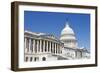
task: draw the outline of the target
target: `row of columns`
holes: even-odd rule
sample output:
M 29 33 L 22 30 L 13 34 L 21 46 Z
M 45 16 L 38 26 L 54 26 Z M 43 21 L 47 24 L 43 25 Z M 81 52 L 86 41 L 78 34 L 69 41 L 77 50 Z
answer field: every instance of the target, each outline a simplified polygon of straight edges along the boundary
M 44 40 L 40 40 L 36 39 L 28 38 L 25 37 L 24 42 L 24 47 L 25 45 L 24 49 L 25 47 L 25 52 L 31 52 L 35 53 L 44 52 L 48 52 L 58 54 L 56 53 L 60 54 L 62 51 L 59 43 L 57 43 L 50 41 Z

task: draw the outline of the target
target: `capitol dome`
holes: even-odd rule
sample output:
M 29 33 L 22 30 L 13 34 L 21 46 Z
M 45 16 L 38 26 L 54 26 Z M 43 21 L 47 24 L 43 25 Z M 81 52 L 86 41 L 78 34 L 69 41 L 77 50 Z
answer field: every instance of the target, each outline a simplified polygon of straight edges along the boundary
M 69 23 L 68 25 L 68 21 L 64 29 L 62 30 L 61 35 L 66 34 L 74 34 L 74 30 L 73 32 L 72 28 L 70 28 Z
M 64 28 L 63 30 L 62 28 L 60 40 L 63 42 L 65 47 L 76 48 L 77 46 L 77 42 L 74 31 L 73 30 L 69 25 L 69 23 L 67 22 Z

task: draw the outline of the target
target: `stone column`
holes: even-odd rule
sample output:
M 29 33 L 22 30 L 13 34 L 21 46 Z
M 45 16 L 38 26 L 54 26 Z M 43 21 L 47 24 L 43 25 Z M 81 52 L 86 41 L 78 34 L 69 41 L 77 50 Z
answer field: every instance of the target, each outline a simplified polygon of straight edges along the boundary
M 61 55 L 62 47 L 62 43 L 60 46 L 60 53 Z
M 56 48 L 55 52 L 57 55 L 57 51 L 56 53 L 57 49 L 57 42 L 56 44 Z
M 37 54 L 39 51 L 39 40 L 37 40 Z
M 59 55 L 61 51 L 61 45 L 60 43 L 59 50 Z
M 40 52 L 40 40 L 38 40 L 38 52 Z
M 55 53 L 55 43 L 53 43 L 53 53 Z
M 56 53 L 56 47 L 57 49 L 56 44 L 58 43 L 55 43 L 55 55 Z
M 57 45 L 57 55 L 58 53 L 58 43 Z
M 52 41 L 52 53 L 54 53 L 54 43 Z
M 51 43 L 51 54 L 52 52 L 52 41 Z
M 46 42 L 47 46 L 46 47 L 48 53 L 48 41 Z
M 45 52 L 45 40 L 43 40 L 43 52 Z
M 27 51 L 27 49 L 26 44 L 27 40 L 25 36 L 24 47 L 26 53 Z
M 51 42 L 49 42 L 49 51 L 51 54 Z
M 42 52 L 42 46 L 41 48 L 42 42 L 42 40 L 40 40 L 40 52 Z
M 61 45 L 60 43 L 59 52 L 60 54 L 61 52 Z
M 49 53 L 49 46 L 50 48 L 49 41 L 47 41 L 48 43 L 47 42 L 48 48 L 47 49 Z
M 35 39 L 33 39 L 33 51 L 35 54 Z
M 31 39 L 29 39 L 29 52 L 31 52 Z
M 47 52 L 47 41 L 45 39 L 45 52 Z
M 53 43 L 53 53 L 55 53 L 55 43 Z
M 55 50 L 56 55 L 57 53 L 56 54 L 57 48 L 57 42 L 56 44 L 55 47 L 56 45 Z
M 35 53 L 37 53 L 37 40 L 35 40 Z
M 60 45 L 58 43 L 58 55 L 60 51 Z

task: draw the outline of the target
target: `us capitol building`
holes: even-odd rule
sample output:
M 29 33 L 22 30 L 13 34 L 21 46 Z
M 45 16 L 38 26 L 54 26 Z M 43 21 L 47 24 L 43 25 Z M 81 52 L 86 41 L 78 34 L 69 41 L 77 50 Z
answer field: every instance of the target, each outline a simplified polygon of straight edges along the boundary
M 90 54 L 87 50 L 86 48 L 79 48 L 78 45 L 77 38 L 76 40 L 75 34 L 73 30 L 69 25 L 67 21 L 65 28 L 64 26 L 64 28 L 61 32 L 61 36 L 60 39 L 59 39 L 53 35 L 44 33 L 37 33 L 28 31 L 24 31 L 24 61 L 27 62 L 31 62 L 46 61 L 61 60 L 66 60 L 81 59 L 86 59 L 90 58 Z

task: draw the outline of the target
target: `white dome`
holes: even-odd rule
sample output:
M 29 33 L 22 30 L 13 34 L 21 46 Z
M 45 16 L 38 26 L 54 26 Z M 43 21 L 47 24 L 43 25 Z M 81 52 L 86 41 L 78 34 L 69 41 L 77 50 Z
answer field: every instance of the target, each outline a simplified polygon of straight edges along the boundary
M 66 34 L 74 34 L 74 30 L 73 32 L 72 28 L 69 27 L 68 22 L 67 23 L 65 27 L 61 32 L 61 35 Z
M 61 32 L 61 36 L 60 39 L 64 44 L 65 48 L 66 47 L 76 48 L 77 46 L 77 41 L 73 30 L 69 25 L 67 21 L 65 28 L 64 26 L 64 28 Z
M 70 26 L 69 25 L 67 21 L 65 28 L 64 26 L 64 28 L 61 32 L 61 36 L 60 40 L 69 40 L 67 39 L 72 40 L 76 40 L 74 32 Z

